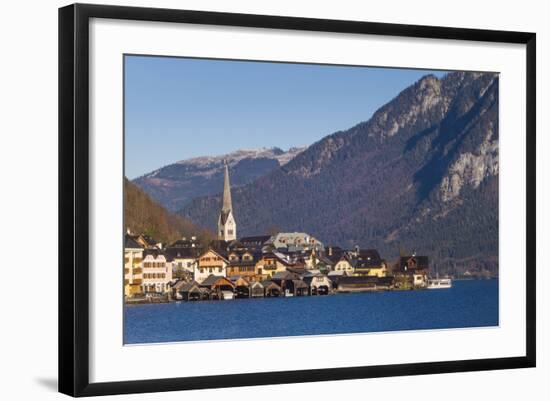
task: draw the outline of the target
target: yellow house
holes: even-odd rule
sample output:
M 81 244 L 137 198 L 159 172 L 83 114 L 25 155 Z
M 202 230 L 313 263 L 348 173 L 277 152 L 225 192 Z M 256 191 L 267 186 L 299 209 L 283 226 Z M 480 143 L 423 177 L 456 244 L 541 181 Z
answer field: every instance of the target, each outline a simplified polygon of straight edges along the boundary
M 132 297 L 141 292 L 141 287 L 143 279 L 142 268 L 143 252 L 144 250 L 142 246 L 129 235 L 127 234 L 125 238 L 124 261 L 124 291 L 125 297 Z
M 354 275 L 361 276 L 387 277 L 387 265 L 385 261 L 381 259 L 379 254 L 376 250 L 372 249 L 362 250 L 358 251 L 356 256 L 354 270 Z
M 263 279 L 270 278 L 274 275 L 279 272 L 284 272 L 289 264 L 282 255 L 279 255 L 275 253 L 270 252 L 262 255 L 262 256 L 256 263 L 255 268 L 256 276 Z
M 350 258 L 345 254 L 341 254 L 339 258 L 337 260 L 335 257 L 335 262 L 332 270 L 338 272 L 346 272 L 346 273 L 351 275 L 353 272 L 353 267 L 350 261 Z
M 387 276 L 387 272 L 388 270 L 387 265 L 385 261 L 382 261 L 379 266 L 371 267 L 368 272 L 367 276 L 385 277 Z

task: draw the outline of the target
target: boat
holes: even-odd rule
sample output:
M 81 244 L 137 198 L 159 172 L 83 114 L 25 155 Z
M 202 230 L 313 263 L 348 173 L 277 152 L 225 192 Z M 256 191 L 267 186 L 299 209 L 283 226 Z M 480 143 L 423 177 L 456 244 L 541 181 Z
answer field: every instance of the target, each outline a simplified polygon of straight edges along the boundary
M 234 299 L 234 293 L 231 291 L 221 291 L 221 299 L 226 300 L 230 300 Z
M 449 278 L 437 278 L 433 279 L 428 279 L 428 283 L 427 288 L 430 289 L 440 289 L 451 288 L 452 286 L 452 280 Z

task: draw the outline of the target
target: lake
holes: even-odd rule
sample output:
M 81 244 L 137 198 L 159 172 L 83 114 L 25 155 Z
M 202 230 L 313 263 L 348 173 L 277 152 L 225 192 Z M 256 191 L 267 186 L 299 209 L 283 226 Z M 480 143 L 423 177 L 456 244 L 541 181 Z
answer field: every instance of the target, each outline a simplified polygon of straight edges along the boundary
M 222 301 L 175 302 L 165 304 L 125 305 L 124 340 L 125 344 L 269 337 L 409 330 L 497 326 L 499 322 L 498 280 L 454 281 L 451 289 L 375 292 L 284 298 L 239 299 Z

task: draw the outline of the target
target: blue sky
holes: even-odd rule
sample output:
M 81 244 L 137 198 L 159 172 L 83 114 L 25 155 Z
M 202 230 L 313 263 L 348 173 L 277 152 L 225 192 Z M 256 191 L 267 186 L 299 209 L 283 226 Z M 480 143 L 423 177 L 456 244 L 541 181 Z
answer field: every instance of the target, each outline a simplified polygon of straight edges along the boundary
M 125 56 L 125 175 L 132 179 L 165 165 L 191 157 L 224 154 L 235 150 L 277 146 L 285 150 L 293 146 L 308 145 L 331 133 L 349 128 L 362 121 L 368 120 L 374 112 L 408 86 L 427 74 L 444 75 L 442 71 L 316 65 L 139 56 Z

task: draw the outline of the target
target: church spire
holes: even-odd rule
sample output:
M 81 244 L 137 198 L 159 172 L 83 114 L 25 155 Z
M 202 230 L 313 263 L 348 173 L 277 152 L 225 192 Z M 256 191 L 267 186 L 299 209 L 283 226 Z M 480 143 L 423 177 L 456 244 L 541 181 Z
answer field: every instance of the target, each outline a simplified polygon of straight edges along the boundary
M 224 182 L 223 199 L 222 212 L 227 212 L 232 210 L 232 204 L 230 187 L 229 174 L 228 165 L 227 160 L 224 160 L 225 171 L 224 174 Z
M 224 179 L 223 202 L 218 221 L 218 239 L 225 241 L 231 241 L 236 239 L 236 223 L 233 216 L 231 194 L 230 190 L 229 171 L 228 163 L 224 159 Z

